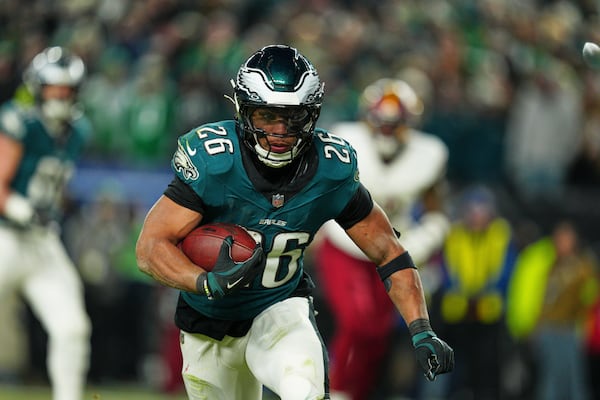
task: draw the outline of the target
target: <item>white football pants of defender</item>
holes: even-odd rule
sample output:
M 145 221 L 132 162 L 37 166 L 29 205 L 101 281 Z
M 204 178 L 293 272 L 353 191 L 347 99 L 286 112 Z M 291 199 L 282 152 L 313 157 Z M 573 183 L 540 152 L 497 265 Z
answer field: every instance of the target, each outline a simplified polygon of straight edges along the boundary
M 48 350 L 47 367 L 54 400 L 82 400 L 85 380 L 89 364 L 91 325 L 85 309 L 82 284 L 75 267 L 69 258 L 57 233 L 53 229 L 34 228 L 22 231 L 0 224 L 0 302 L 2 295 L 12 290 L 19 290 L 48 334 Z
M 181 332 L 181 347 L 183 358 L 182 374 L 187 394 L 190 400 L 262 400 L 262 385 L 266 386 L 284 400 L 313 400 L 325 398 L 325 366 L 327 355 L 319 333 L 311 320 L 309 299 L 300 297 L 293 297 L 269 307 L 255 318 L 251 328 L 246 336 L 240 338 L 226 337 L 220 342 L 204 335 Z

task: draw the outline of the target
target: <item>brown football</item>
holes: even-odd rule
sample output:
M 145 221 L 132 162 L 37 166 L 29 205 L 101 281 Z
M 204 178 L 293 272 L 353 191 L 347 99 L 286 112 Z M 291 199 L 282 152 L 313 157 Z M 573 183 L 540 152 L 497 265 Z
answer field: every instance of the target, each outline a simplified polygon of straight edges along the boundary
M 233 242 L 231 249 L 231 257 L 236 262 L 243 262 L 250 258 L 256 245 L 255 241 L 248 231 L 239 225 L 228 223 L 208 223 L 200 226 L 191 231 L 178 245 L 184 254 L 195 264 L 208 271 L 212 270 L 216 262 L 224 239 L 229 236 L 232 236 Z

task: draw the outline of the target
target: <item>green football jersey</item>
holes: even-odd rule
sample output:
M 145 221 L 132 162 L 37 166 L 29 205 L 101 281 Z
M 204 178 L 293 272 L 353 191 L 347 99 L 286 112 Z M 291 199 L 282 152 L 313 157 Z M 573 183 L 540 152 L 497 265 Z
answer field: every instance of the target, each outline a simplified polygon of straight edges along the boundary
M 81 153 L 91 133 L 91 127 L 88 121 L 83 115 L 73 120 L 71 124 L 70 131 L 58 138 L 53 136 L 46 128 L 39 115 L 37 108 L 30 106 L 23 106 L 15 102 L 6 102 L 0 110 L 0 134 L 5 134 L 22 143 L 24 149 L 22 158 L 11 184 L 11 188 L 29 199 L 38 212 L 49 218 L 58 218 L 61 214 L 61 206 L 66 185 L 73 174 L 75 164 Z
M 210 300 L 203 295 L 183 291 L 182 296 L 188 304 L 201 313 L 212 318 L 227 320 L 240 320 L 252 318 L 271 305 L 288 297 L 296 289 L 303 273 L 303 254 L 319 229 L 325 222 L 338 216 L 360 186 L 355 151 L 347 142 L 322 130 L 316 129 L 314 143 L 318 158 L 318 166 L 314 175 L 301 190 L 289 198 L 282 194 L 274 194 L 269 198 L 255 189 L 244 167 L 240 147 L 245 145 L 239 141 L 234 121 L 223 121 L 217 123 L 204 125 L 189 132 L 179 138 L 177 150 L 172 160 L 172 166 L 177 176 L 192 188 L 204 202 L 205 209 L 203 223 L 216 222 L 226 222 L 239 224 L 249 230 L 257 241 L 261 242 L 267 258 L 265 270 L 251 284 L 234 294 L 221 299 Z

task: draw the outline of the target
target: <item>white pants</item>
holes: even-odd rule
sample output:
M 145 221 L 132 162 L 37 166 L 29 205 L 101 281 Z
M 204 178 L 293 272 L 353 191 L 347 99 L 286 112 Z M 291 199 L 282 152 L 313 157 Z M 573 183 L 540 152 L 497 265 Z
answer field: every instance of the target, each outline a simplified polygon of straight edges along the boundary
M 326 390 L 326 352 L 321 339 L 310 317 L 310 306 L 307 298 L 294 297 L 273 305 L 256 317 L 247 335 L 240 338 L 225 337 L 221 342 L 204 335 L 182 332 L 181 347 L 183 358 L 182 374 L 188 396 L 191 400 L 262 400 L 262 384 L 274 392 L 283 400 L 303 400 L 324 399 Z
M 20 231 L 0 224 L 0 296 L 15 290 L 20 291 L 48 334 L 48 353 L 47 366 L 52 387 L 54 400 L 81 400 L 89 362 L 91 325 L 85 310 L 82 285 L 75 267 L 69 258 L 57 233 L 49 229 L 34 229 L 27 231 Z

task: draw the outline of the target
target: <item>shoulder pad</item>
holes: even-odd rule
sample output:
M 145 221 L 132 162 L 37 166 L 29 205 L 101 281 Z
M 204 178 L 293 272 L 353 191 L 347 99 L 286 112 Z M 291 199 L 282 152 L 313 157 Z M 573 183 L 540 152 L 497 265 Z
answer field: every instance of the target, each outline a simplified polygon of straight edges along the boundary
M 431 166 L 432 168 L 440 170 L 445 169 L 445 166 L 448 160 L 448 149 L 444 142 L 439 138 L 431 134 L 424 133 L 419 131 L 413 130 L 411 133 L 411 138 L 407 147 L 406 146 L 406 151 L 416 152 L 422 158 L 426 158 Z
M 228 172 L 232 167 L 234 163 L 234 154 L 239 152 L 237 148 L 239 144 L 233 121 L 225 121 L 220 123 L 206 124 L 194 129 L 183 135 L 178 140 L 178 147 L 172 159 L 172 167 L 179 177 L 185 181 L 193 181 L 198 179 L 202 174 L 209 175 L 219 175 Z
M 320 168 L 324 168 L 327 177 L 333 180 L 345 180 L 350 176 L 354 175 L 355 180 L 358 180 L 358 172 L 356 151 L 348 141 L 323 129 L 317 129 L 315 132 L 315 138 L 314 142 L 320 158 Z
M 92 138 L 93 132 L 93 127 L 91 121 L 85 116 L 82 115 L 72 121 L 71 125 L 74 131 L 86 142 Z
M 26 129 L 25 122 L 22 115 L 16 107 L 9 105 L 5 105 L 0 111 L 0 131 L 9 136 L 19 141 L 22 141 L 26 133 Z

